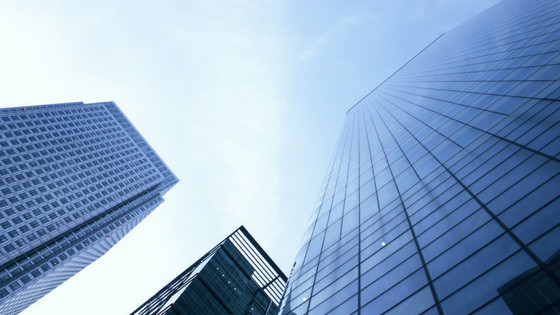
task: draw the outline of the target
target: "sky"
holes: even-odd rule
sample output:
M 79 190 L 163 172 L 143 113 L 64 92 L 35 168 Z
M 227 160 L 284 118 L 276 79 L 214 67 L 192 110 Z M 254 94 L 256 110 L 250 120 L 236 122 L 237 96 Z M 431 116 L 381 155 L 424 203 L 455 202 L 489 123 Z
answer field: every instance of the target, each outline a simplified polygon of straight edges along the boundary
M 181 181 L 164 196 L 167 200 L 104 256 L 27 309 L 21 314 L 128 314 L 238 227 L 243 224 L 287 275 L 299 247 L 345 117 L 346 110 L 438 36 L 494 4 L 497 0 L 437 0 L 347 1 L 319 0 L 250 1 L 246 0 L 74 1 L 9 1 L 0 1 L 0 108 L 77 101 L 89 102 L 114 101 Z

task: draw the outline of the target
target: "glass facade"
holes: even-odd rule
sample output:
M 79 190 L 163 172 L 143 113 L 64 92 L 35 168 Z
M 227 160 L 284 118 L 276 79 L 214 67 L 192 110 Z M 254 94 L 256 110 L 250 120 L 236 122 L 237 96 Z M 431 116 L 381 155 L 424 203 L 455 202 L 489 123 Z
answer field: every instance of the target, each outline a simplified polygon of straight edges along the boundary
M 101 256 L 162 202 L 162 197 L 178 180 L 113 102 L 87 104 L 71 103 L 0 109 L 0 314 L 14 314 L 21 311 Z
M 560 241 L 560 1 L 541 1 L 505 0 L 438 38 L 348 111 L 342 133 L 301 248 L 296 258 L 281 306 L 280 314 L 465 314 L 469 313 L 506 314 L 559 313 L 560 285 L 559 255 Z
M 242 315 L 249 314 L 277 314 L 280 300 L 284 290 L 287 278 L 243 226 L 242 226 L 197 261 L 132 313 L 136 315 L 161 314 L 169 315 L 190 314 L 194 315 L 205 314 L 213 315 L 226 314 Z

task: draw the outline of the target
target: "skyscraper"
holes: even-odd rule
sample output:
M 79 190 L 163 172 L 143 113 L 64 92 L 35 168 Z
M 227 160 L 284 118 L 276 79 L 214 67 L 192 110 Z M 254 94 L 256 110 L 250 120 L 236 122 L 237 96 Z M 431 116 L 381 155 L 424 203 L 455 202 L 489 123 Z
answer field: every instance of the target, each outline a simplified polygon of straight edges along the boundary
M 188 314 L 209 314 L 213 315 L 226 314 L 277 314 L 279 305 L 286 283 L 286 276 L 277 266 L 245 228 L 241 226 L 173 280 L 132 313 L 136 315 L 161 314 L 171 315 Z
M 304 244 L 296 258 L 282 303 L 281 314 L 464 314 L 474 312 L 489 314 L 529 314 L 538 312 L 559 313 L 560 285 L 560 159 L 560 2 L 544 0 L 531 1 L 505 0 L 438 38 L 350 109 L 332 163 L 327 172 L 323 188 L 304 237 Z
M 162 197 L 178 180 L 113 102 L 86 104 L 82 102 L 0 109 L 0 258 L 0 314 L 13 314 L 21 311 L 104 254 L 163 201 Z

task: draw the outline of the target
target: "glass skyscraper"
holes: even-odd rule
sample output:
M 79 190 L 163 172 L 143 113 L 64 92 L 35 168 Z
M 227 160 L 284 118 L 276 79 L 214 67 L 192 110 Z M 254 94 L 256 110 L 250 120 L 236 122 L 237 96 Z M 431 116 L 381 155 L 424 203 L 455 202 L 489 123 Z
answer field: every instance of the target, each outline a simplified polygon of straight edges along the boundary
M 91 104 L 71 103 L 0 109 L 0 314 L 13 314 L 21 311 L 104 254 L 163 201 L 162 197 L 178 180 L 113 102 Z
M 560 2 L 549 0 L 505 0 L 438 38 L 355 105 L 349 109 L 343 129 L 301 249 L 296 258 L 281 306 L 281 314 L 468 314 L 507 314 L 560 313 L 560 198 Z
M 134 315 L 182 315 L 186 314 L 199 315 L 207 314 L 212 315 L 228 314 L 239 315 L 267 315 L 278 314 L 278 308 L 285 286 L 287 278 L 246 229 L 242 226 L 235 231 L 178 276 L 132 313 Z

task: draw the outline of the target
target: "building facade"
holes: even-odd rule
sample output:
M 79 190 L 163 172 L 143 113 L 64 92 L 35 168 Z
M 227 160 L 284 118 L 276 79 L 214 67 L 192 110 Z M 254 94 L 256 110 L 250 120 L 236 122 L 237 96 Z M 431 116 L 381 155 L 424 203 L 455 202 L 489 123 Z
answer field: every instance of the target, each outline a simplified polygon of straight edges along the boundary
M 0 314 L 13 314 L 21 311 L 104 254 L 163 201 L 162 197 L 178 180 L 113 102 L 91 104 L 71 103 L 0 109 Z
M 560 2 L 550 0 L 505 0 L 438 38 L 348 111 L 343 130 L 301 249 L 296 258 L 281 306 L 281 314 L 508 314 L 559 313 L 560 287 L 560 124 Z
M 131 314 L 138 315 L 173 315 L 186 314 L 201 315 L 206 314 L 210 315 L 231 314 L 237 315 L 254 314 L 278 314 L 278 309 L 287 279 L 283 273 L 243 226 L 235 231 L 173 280 Z

